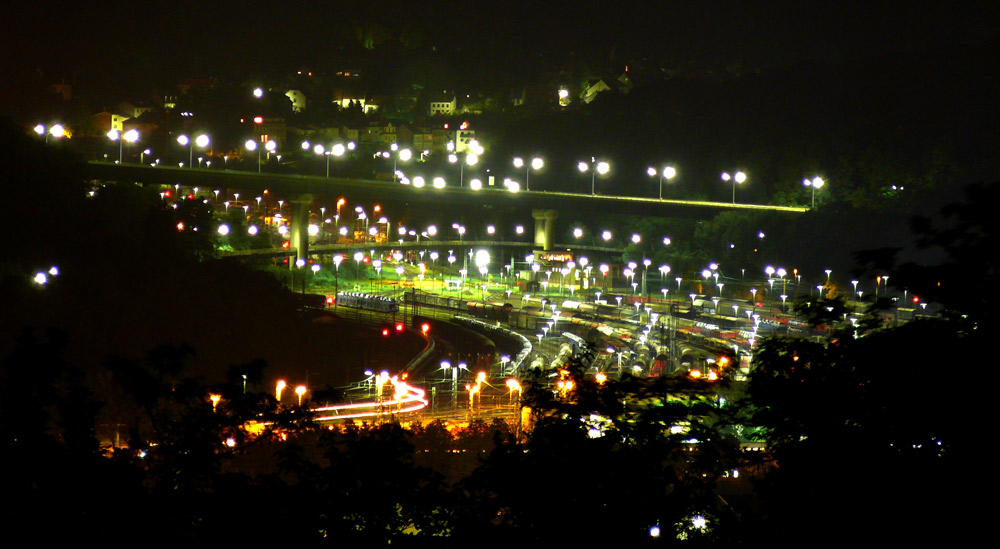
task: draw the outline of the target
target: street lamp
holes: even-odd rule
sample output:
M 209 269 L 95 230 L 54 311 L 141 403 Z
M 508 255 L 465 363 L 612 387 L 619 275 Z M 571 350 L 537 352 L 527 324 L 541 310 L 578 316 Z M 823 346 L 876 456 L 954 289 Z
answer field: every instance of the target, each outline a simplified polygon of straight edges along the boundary
M 202 149 L 208 146 L 210 141 L 209 137 L 205 134 L 199 134 L 193 141 L 186 135 L 182 134 L 177 137 L 177 142 L 182 146 L 189 146 L 189 167 L 192 167 L 193 161 L 193 149 L 195 145 Z
M 538 171 L 544 167 L 544 160 L 538 157 L 534 157 L 529 164 L 519 157 L 515 157 L 513 160 L 513 165 L 519 169 L 523 167 L 526 173 L 525 186 L 525 191 L 530 190 L 530 171 L 533 170 Z
M 803 185 L 811 188 L 811 208 L 815 208 L 815 191 L 823 187 L 825 183 L 823 179 L 817 176 L 812 179 L 803 179 Z
M 460 170 L 460 188 L 464 186 L 464 165 L 475 166 L 478 162 L 478 155 L 472 151 L 465 154 L 464 162 L 460 162 L 457 154 L 453 153 L 448 155 L 448 161 L 453 164 L 458 163 Z
M 647 275 L 648 269 L 652 262 L 650 259 L 647 258 L 643 260 L 644 270 L 643 268 L 642 287 L 642 292 L 643 296 L 648 296 L 647 283 Z
M 337 143 L 332 146 L 330 150 L 326 150 L 321 144 L 317 144 L 311 148 L 316 155 L 321 155 L 326 157 L 326 177 L 329 178 L 330 156 L 342 157 L 346 152 L 346 148 L 343 144 Z M 307 150 L 309 143 L 307 142 L 303 142 L 303 148 Z
M 655 167 L 650 167 L 647 169 L 647 173 L 651 178 L 659 174 L 659 199 L 662 200 L 662 184 L 664 179 L 671 180 L 676 176 L 676 170 L 671 166 L 665 166 L 659 172 Z
M 122 133 L 115 129 L 111 129 L 106 135 L 112 141 L 119 141 L 119 159 L 118 164 L 121 164 L 123 160 L 123 142 L 133 143 L 138 140 L 139 134 L 137 130 L 133 129 L 126 132 Z
M 735 204 L 735 189 L 737 184 L 741 184 L 745 182 L 747 178 L 746 174 L 741 171 L 737 171 L 732 176 L 727 172 L 723 172 L 721 176 L 722 180 L 727 182 L 732 181 L 733 194 L 732 195 L 732 203 Z
M 412 151 L 407 148 L 399 149 L 397 144 L 393 143 L 390 147 L 391 151 L 377 152 L 373 155 L 377 158 L 380 157 L 387 159 L 391 157 L 393 161 L 393 167 L 392 171 L 394 184 L 397 180 L 397 173 L 396 169 L 397 165 L 397 161 L 407 162 L 412 159 Z
M 610 164 L 605 161 L 598 161 L 592 156 L 590 163 L 583 161 L 579 162 L 577 168 L 582 173 L 586 173 L 589 169 L 592 174 L 592 184 L 591 195 L 595 196 L 595 182 L 597 174 L 606 175 L 610 170 Z
M 276 399 L 279 405 L 281 401 L 281 395 L 283 391 L 287 386 L 286 381 L 284 380 L 279 380 L 276 384 Z
M 43 124 L 39 124 L 34 127 L 34 131 L 40 136 L 44 137 L 46 144 L 50 135 L 55 138 L 60 138 L 65 136 L 65 129 L 63 125 L 58 123 L 47 128 Z
M 661 285 L 663 285 L 665 276 L 670 273 L 671 269 L 669 265 L 661 265 L 658 269 L 661 274 Z
M 258 172 L 261 173 L 261 162 L 260 149 L 255 141 L 251 139 L 245 142 L 245 148 L 250 152 L 257 151 L 258 161 Z M 268 154 L 275 151 L 277 143 L 273 140 L 270 140 L 265 143 L 264 147 L 268 152 Z

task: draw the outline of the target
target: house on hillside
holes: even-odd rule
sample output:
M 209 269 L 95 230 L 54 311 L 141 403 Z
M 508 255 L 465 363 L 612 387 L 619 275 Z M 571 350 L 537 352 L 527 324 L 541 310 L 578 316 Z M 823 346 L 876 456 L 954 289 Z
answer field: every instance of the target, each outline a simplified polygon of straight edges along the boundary
M 554 107 L 558 98 L 558 90 L 550 86 L 538 85 L 540 86 L 527 86 L 521 89 L 519 94 L 515 94 L 511 101 L 514 106 L 529 106 Z
M 432 150 L 434 141 L 432 132 L 425 128 L 413 125 L 401 124 L 398 128 L 397 134 L 399 142 L 404 143 L 411 144 L 416 154 Z
M 100 134 L 104 134 L 112 130 L 123 132 L 123 123 L 131 117 L 106 111 L 92 115 L 92 123 L 95 130 Z
M 587 86 L 583 92 L 581 99 L 588 104 L 595 100 L 600 93 L 610 92 L 628 94 L 634 87 L 634 85 L 629 77 L 627 71 L 617 78 L 612 78 L 608 77 L 588 82 Z
M 344 88 L 333 89 L 332 102 L 345 109 L 349 108 L 353 104 L 358 104 L 366 115 L 373 112 L 379 108 L 378 104 L 364 91 L 357 89 L 344 87 Z
M 288 128 L 284 118 L 276 117 L 257 117 L 247 120 L 250 134 L 255 136 L 257 141 L 261 143 L 265 143 L 270 140 L 276 141 L 279 149 L 288 148 L 286 143 Z
M 153 106 L 140 101 L 138 104 L 127 101 L 121 101 L 115 108 L 116 112 L 120 113 L 120 114 L 129 118 L 133 118 L 138 117 L 147 112 L 153 110 Z
M 440 93 L 434 94 L 430 97 L 428 104 L 428 116 L 434 116 L 440 115 L 447 116 L 455 113 L 457 103 L 455 94 L 444 91 Z
M 292 107 L 292 112 L 297 113 L 301 113 L 306 109 L 307 103 L 307 99 L 305 95 L 301 90 L 291 89 L 285 93 L 286 97 L 290 100 Z
M 154 111 L 146 111 L 137 117 L 128 119 L 123 124 L 123 131 L 128 131 L 134 129 L 138 131 L 141 136 L 148 136 L 154 133 L 163 125 L 163 118 L 161 114 Z

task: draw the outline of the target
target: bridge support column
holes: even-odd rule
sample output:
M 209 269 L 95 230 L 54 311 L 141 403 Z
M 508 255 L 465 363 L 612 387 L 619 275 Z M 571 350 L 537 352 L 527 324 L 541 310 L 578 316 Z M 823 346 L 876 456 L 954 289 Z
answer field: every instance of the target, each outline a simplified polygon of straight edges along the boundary
M 298 258 L 308 262 L 308 243 L 309 209 L 314 197 L 310 194 L 293 195 L 290 200 L 291 212 L 290 239 L 290 247 L 295 249 L 295 258 L 289 262 L 290 269 L 294 269 Z
M 544 210 L 536 209 L 531 211 L 535 222 L 534 242 L 536 247 L 546 251 L 552 249 L 555 229 L 555 220 L 558 215 L 558 210 Z

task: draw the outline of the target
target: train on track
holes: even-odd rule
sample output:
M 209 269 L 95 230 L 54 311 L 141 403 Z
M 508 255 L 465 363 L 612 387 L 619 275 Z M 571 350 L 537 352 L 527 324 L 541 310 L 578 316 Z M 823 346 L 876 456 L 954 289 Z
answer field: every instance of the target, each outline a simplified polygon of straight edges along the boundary
M 394 298 L 364 293 L 342 291 L 337 294 L 336 301 L 337 306 L 388 313 L 394 313 L 399 311 L 398 301 Z

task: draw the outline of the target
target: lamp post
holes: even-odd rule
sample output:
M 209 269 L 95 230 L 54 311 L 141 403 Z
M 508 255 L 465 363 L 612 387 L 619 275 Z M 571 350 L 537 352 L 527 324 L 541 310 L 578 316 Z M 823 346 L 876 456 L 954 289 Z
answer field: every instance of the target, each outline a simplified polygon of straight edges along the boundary
M 313 152 L 317 155 L 325 156 L 326 160 L 326 177 L 329 178 L 330 156 L 342 157 L 346 152 L 346 148 L 343 144 L 337 143 L 330 148 L 330 150 L 325 150 L 322 144 L 316 144 L 313 148 Z M 308 145 L 308 142 L 303 142 L 304 147 Z
M 284 380 L 278 380 L 276 384 L 276 399 L 278 404 L 280 405 L 281 399 L 281 395 L 283 391 L 287 386 L 286 381 Z
M 721 176 L 722 180 L 727 182 L 732 181 L 732 203 L 735 204 L 735 189 L 737 184 L 742 184 L 746 181 L 747 177 L 745 173 L 741 171 L 737 171 L 735 174 L 731 175 L 727 172 L 723 172 Z
M 199 134 L 193 141 L 186 134 L 182 134 L 177 137 L 177 142 L 182 146 L 189 146 L 189 168 L 192 167 L 193 161 L 193 149 L 195 145 L 203 149 L 209 145 L 210 141 L 209 137 L 205 134 Z
M 592 182 L 591 195 L 595 196 L 595 182 L 597 174 L 606 175 L 610 170 L 610 164 L 605 161 L 598 161 L 592 156 L 590 163 L 583 161 L 579 162 L 577 166 L 580 173 L 585 173 L 589 170 L 592 175 Z
M 133 143 L 138 140 L 139 134 L 137 130 L 133 129 L 123 133 L 119 132 L 118 130 L 112 129 L 105 135 L 112 141 L 119 141 L 119 156 L 118 165 L 122 164 L 123 160 L 123 142 Z
M 247 140 L 245 143 L 245 148 L 250 152 L 257 151 L 258 174 L 261 172 L 261 152 L 255 140 Z M 269 155 L 276 150 L 277 143 L 273 140 L 269 140 L 264 144 L 264 148 Z
M 544 167 L 544 160 L 538 157 L 534 157 L 531 161 L 530 164 L 525 162 L 521 157 L 515 157 L 513 160 L 513 165 L 519 169 L 523 167 L 526 173 L 525 184 L 525 191 L 530 190 L 530 171 L 533 170 L 538 171 Z
M 643 272 L 642 283 L 642 293 L 643 297 L 648 297 L 647 282 L 647 275 L 648 269 L 652 262 L 650 259 L 646 258 L 642 262 L 644 266 Z
M 823 179 L 817 176 L 812 179 L 803 179 L 803 185 L 811 188 L 811 208 L 815 209 L 815 191 L 823 187 L 825 183 Z
M 478 162 L 478 155 L 472 151 L 465 154 L 464 161 L 460 162 L 457 154 L 453 153 L 448 155 L 448 161 L 453 164 L 458 163 L 460 170 L 460 188 L 464 187 L 464 165 L 475 166 Z
M 34 127 L 34 131 L 40 136 L 44 137 L 44 142 L 47 143 L 49 136 L 56 138 L 64 137 L 65 133 L 65 129 L 63 125 L 58 123 L 47 128 L 44 124 L 39 124 Z
M 647 174 L 651 177 L 655 176 L 659 173 L 659 199 L 663 200 L 662 191 L 662 184 L 664 179 L 671 180 L 676 176 L 676 169 L 671 166 L 665 166 L 659 171 L 653 167 L 649 167 L 647 170 Z
M 663 285 L 665 281 L 664 280 L 665 276 L 670 273 L 671 270 L 669 265 L 661 265 L 658 269 L 661 275 L 661 286 Z
M 387 159 L 392 158 L 393 162 L 392 177 L 393 183 L 397 182 L 397 160 L 403 162 L 409 162 L 412 158 L 412 151 L 407 148 L 400 149 L 396 143 L 390 144 L 390 151 L 386 151 L 379 153 L 375 153 L 376 158 L 380 157 Z

